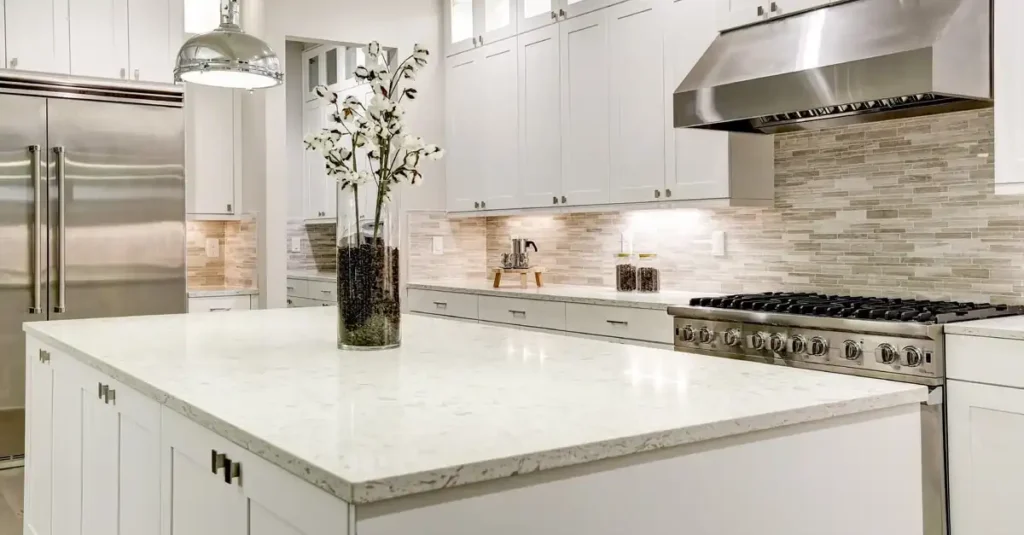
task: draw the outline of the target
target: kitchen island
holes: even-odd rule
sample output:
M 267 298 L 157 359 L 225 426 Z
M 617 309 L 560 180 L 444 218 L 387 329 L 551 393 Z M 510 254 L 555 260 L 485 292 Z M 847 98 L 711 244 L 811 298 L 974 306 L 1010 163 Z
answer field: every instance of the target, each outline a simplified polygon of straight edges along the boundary
M 249 533 L 383 535 L 414 534 L 716 534 L 776 533 L 905 535 L 921 533 L 920 403 L 928 396 L 924 387 L 418 316 L 404 317 L 404 346 L 377 354 L 335 350 L 335 310 L 312 308 L 26 324 L 29 379 L 26 521 L 35 533 L 66 533 L 87 525 L 90 532 L 146 534 Z M 858 505 L 877 495 L 881 484 L 885 499 L 871 500 L 871 515 Z

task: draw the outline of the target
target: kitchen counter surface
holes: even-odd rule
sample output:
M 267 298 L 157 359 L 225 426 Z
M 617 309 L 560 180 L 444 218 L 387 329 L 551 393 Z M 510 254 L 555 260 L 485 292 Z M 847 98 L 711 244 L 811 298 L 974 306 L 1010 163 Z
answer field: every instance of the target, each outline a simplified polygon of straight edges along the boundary
M 953 323 L 945 325 L 944 330 L 945 334 L 949 334 L 1020 340 L 1024 340 L 1024 316 L 1010 316 L 999 318 Z
M 525 289 L 519 286 L 517 277 L 513 277 L 500 288 L 493 288 L 493 281 L 485 280 L 464 280 L 411 282 L 406 285 L 411 289 L 417 289 L 543 300 L 661 310 L 667 310 L 668 306 L 688 305 L 691 298 L 698 297 L 713 297 L 721 294 L 710 292 L 697 292 L 665 291 L 656 293 L 620 292 L 608 287 L 547 284 L 539 289 L 531 283 L 529 287 Z
M 273 463 L 350 503 L 364 503 L 752 432 L 922 402 L 928 396 L 925 387 L 575 338 L 417 316 L 404 316 L 404 344 L 398 349 L 373 353 L 336 350 L 336 310 L 308 308 L 223 313 L 213 323 L 201 314 L 26 323 L 25 331 Z
M 211 288 L 192 288 L 188 289 L 188 297 L 193 298 L 218 297 L 252 295 L 258 295 L 260 290 L 253 288 L 227 288 L 223 287 Z
M 312 270 L 288 270 L 286 276 L 288 278 L 326 282 L 334 282 L 337 280 L 337 276 L 336 272 Z

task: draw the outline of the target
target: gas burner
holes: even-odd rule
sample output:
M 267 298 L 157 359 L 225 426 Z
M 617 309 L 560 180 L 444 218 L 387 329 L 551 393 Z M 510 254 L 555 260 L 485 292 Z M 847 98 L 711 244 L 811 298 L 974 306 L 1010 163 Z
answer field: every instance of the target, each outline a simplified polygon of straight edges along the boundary
M 821 317 L 829 317 L 927 324 L 941 324 L 1003 316 L 1024 314 L 1024 307 L 967 302 L 917 300 L 913 299 L 862 297 L 806 293 L 769 292 L 758 294 L 744 294 L 716 297 L 691 299 L 690 306 Z

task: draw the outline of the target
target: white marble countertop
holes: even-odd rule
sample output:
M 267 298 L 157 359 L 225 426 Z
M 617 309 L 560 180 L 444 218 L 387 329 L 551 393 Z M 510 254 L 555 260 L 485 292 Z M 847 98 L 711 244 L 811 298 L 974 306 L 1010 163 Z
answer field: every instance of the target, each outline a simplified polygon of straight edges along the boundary
M 656 293 L 620 292 L 610 287 L 545 284 L 541 289 L 534 286 L 531 279 L 529 287 L 524 289 L 520 286 L 518 277 L 509 277 L 500 288 L 493 288 L 493 281 L 485 280 L 450 280 L 409 282 L 406 288 L 531 299 L 649 309 L 664 310 L 671 306 L 688 305 L 691 298 L 699 297 L 713 297 L 721 294 L 713 292 L 698 292 L 664 291 Z
M 288 270 L 285 277 L 306 280 L 310 280 L 326 282 L 335 282 L 337 278 L 336 272 L 312 270 Z
M 962 322 L 948 324 L 944 326 L 944 334 L 950 334 L 1020 340 L 1024 340 L 1024 316 L 1008 316 L 1008 317 Z
M 404 345 L 398 349 L 381 352 L 349 352 L 336 350 L 336 310 L 320 308 L 225 312 L 213 323 L 201 314 L 26 323 L 24 331 L 64 351 L 275 464 L 350 503 L 363 503 L 746 433 L 925 401 L 928 390 L 919 386 L 775 366 L 419 316 L 403 316 Z
M 188 297 L 193 298 L 218 297 L 252 295 L 258 295 L 260 290 L 253 288 L 213 288 L 205 287 L 203 288 L 191 288 L 187 290 Z

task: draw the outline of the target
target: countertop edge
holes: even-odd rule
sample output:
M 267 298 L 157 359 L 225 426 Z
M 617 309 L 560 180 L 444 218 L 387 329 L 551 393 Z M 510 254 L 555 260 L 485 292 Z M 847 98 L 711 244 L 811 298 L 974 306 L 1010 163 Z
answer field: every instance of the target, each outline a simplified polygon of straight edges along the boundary
M 34 328 L 27 322 L 22 329 L 29 335 L 73 357 L 81 363 L 101 372 L 185 417 L 191 421 L 276 466 L 347 503 L 353 503 L 353 484 L 346 480 L 271 444 L 223 420 L 133 376 Z
M 1019 329 L 971 326 L 967 323 L 962 325 L 948 324 L 944 327 L 944 334 L 948 335 L 969 336 L 983 338 L 1004 339 L 1011 340 L 1024 341 L 1024 329 Z
M 236 288 L 225 288 L 223 289 L 188 289 L 187 292 L 188 297 L 193 298 L 220 297 L 230 296 L 255 295 L 259 295 L 259 290 L 251 288 L 250 289 Z
M 497 289 L 469 288 L 424 282 L 406 283 L 407 289 L 414 289 L 466 294 L 548 301 L 628 308 L 667 311 L 669 307 L 681 305 L 685 303 L 655 303 L 617 300 L 598 297 L 589 297 L 550 295 L 542 295 L 526 292 L 522 292 L 513 287 L 505 287 Z

